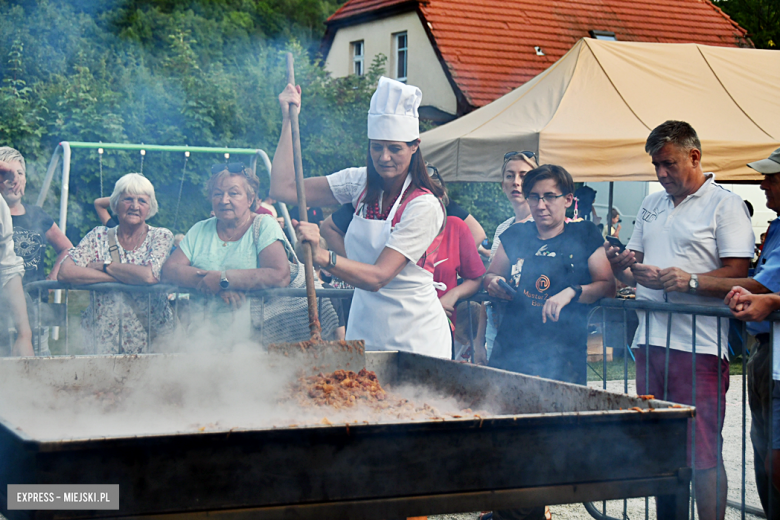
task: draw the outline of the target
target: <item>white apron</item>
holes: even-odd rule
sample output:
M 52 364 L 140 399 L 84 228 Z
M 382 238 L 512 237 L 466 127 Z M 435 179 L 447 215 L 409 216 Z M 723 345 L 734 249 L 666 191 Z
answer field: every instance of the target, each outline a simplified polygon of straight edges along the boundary
M 395 350 L 411 352 L 447 359 L 451 359 L 451 336 L 447 317 L 437 297 L 432 274 L 409 260 L 403 270 L 383 288 L 376 292 L 355 289 L 350 311 L 346 336 L 346 340 L 365 339 L 366 350 Z M 373 265 L 385 247 L 391 233 L 391 224 L 402 199 L 399 195 L 386 220 L 370 220 L 355 214 L 345 236 L 345 248 L 349 259 Z M 405 191 L 412 179 L 408 175 L 401 193 Z

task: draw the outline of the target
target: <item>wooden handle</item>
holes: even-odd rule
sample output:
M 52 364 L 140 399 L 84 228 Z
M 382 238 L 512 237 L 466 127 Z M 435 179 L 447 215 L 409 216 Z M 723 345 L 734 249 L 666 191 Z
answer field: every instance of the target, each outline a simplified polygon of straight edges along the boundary
M 289 112 L 291 124 L 293 147 L 294 165 L 298 203 L 299 222 L 308 222 L 307 209 L 304 184 L 298 115 L 298 107 L 290 103 Z M 313 259 L 311 245 L 303 242 L 302 247 L 306 285 L 310 332 L 312 342 L 321 342 L 321 327 L 318 317 L 318 308 L 314 282 Z M 286 57 L 287 71 L 287 80 L 289 84 L 295 85 L 294 68 L 294 61 L 292 53 L 287 53 Z

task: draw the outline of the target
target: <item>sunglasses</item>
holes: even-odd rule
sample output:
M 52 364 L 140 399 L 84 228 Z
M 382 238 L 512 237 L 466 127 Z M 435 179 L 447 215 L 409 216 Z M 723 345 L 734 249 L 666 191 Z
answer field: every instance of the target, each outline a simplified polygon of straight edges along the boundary
M 214 164 L 211 168 L 212 175 L 219 173 L 227 169 L 228 172 L 233 173 L 243 173 L 246 168 L 244 164 L 239 162 L 225 164 L 225 163 Z
M 430 177 L 438 176 L 440 174 L 439 173 L 438 169 L 434 166 L 430 164 L 426 164 L 426 169 L 429 176 Z
M 536 154 L 531 151 L 513 151 L 507 152 L 504 156 L 504 161 L 505 163 L 514 157 L 521 155 L 527 158 L 527 159 L 531 159 L 536 160 Z

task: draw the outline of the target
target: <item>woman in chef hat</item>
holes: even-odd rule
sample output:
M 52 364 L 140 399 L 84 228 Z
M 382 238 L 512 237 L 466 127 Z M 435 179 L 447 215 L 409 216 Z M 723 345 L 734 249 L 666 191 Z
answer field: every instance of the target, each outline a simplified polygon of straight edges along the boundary
M 306 178 L 305 185 L 307 203 L 313 207 L 351 203 L 357 209 L 345 238 L 346 258 L 319 247 L 319 230 L 316 224 L 300 223 L 297 228 L 299 239 L 311 243 L 315 263 L 356 288 L 349 316 L 346 339 L 365 339 L 367 350 L 400 350 L 444 358 L 451 357 L 451 339 L 446 315 L 438 300 L 433 279 L 433 266 L 446 215 L 439 199 L 443 189 L 430 181 L 420 149 L 418 109 L 423 94 L 418 88 L 382 76 L 371 100 L 368 118 L 368 153 L 366 166 L 348 168 L 324 177 Z M 283 118 L 282 134 L 274 157 L 271 179 L 271 197 L 288 203 L 297 203 L 289 109 L 299 110 L 301 105 L 300 88 L 289 83 L 279 97 Z

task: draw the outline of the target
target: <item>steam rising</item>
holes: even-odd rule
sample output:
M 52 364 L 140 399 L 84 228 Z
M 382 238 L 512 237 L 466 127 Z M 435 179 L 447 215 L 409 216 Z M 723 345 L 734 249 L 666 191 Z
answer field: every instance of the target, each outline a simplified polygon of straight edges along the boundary
M 364 406 L 339 410 L 323 407 L 302 407 L 289 399 L 289 385 L 300 373 L 300 368 L 283 357 L 271 355 L 246 346 L 232 353 L 131 356 L 87 356 L 71 358 L 5 360 L 0 367 L 4 398 L 0 404 L 0 421 L 37 440 L 75 439 L 250 430 L 366 422 L 393 422 L 430 419 L 422 415 L 415 417 L 379 414 Z M 416 403 L 432 405 L 442 417 L 459 416 L 463 407 L 456 399 L 437 395 L 428 389 L 406 385 L 389 390 Z

